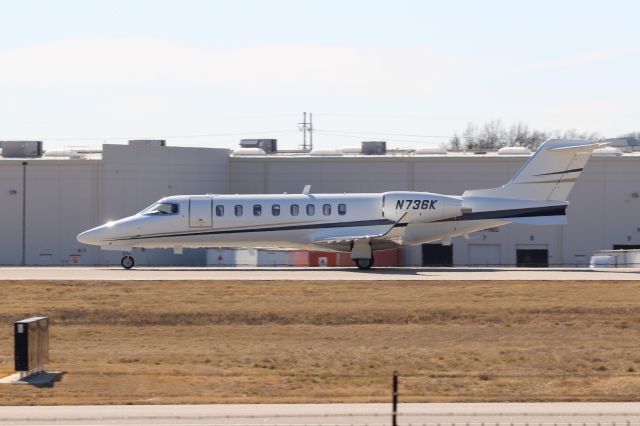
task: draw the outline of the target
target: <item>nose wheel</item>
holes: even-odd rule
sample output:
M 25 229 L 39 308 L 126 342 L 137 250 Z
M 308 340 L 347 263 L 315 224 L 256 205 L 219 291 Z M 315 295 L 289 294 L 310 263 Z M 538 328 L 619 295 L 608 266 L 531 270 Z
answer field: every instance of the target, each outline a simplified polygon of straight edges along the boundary
M 370 258 L 364 258 L 356 259 L 354 260 L 356 264 L 359 269 L 364 270 L 370 269 L 373 265 L 374 264 L 374 260 L 373 256 Z
M 126 269 L 131 269 L 135 264 L 133 256 L 127 255 L 121 259 L 121 266 Z

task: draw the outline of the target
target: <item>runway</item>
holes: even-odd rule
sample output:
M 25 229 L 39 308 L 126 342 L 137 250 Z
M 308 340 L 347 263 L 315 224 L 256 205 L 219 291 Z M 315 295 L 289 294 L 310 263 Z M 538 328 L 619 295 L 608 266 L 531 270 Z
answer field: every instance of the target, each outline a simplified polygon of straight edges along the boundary
M 118 280 L 248 280 L 260 281 L 279 280 L 290 280 L 294 281 L 307 280 L 331 281 L 336 280 L 363 281 L 392 280 L 484 280 L 488 281 L 539 280 L 640 280 L 640 268 L 593 269 L 589 268 L 483 268 L 471 267 L 433 268 L 424 267 L 408 268 L 376 268 L 365 272 L 354 268 L 313 268 L 279 267 L 245 268 L 221 267 L 138 267 L 131 270 L 125 270 L 120 267 L 74 267 L 0 267 L 0 280 L 82 280 L 95 281 Z
M 349 425 L 391 425 L 391 404 L 256 404 L 252 405 L 234 405 L 102 406 L 44 406 L 0 407 L 0 425 L 129 425 Z M 435 404 L 400 404 L 398 410 L 398 425 L 425 425 L 498 426 L 551 425 L 560 426 L 565 425 L 596 426 L 613 425 L 628 426 L 640 424 L 640 403 L 490 403 L 454 404 L 439 403 Z

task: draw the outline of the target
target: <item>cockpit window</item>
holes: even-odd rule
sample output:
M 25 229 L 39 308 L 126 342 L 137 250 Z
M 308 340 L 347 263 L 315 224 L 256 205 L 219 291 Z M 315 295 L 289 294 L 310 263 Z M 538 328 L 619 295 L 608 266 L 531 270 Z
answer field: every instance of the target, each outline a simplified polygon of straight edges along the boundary
M 149 215 L 170 215 L 177 214 L 179 210 L 179 205 L 175 203 L 157 203 L 142 211 L 142 214 Z

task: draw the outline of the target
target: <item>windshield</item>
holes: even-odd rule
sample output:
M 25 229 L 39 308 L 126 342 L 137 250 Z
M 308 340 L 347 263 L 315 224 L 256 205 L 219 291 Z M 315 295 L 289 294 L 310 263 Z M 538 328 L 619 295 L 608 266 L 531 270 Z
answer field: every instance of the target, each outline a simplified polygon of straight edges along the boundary
M 156 203 L 140 212 L 141 214 L 150 215 L 162 215 L 177 214 L 179 209 L 178 204 L 174 203 Z

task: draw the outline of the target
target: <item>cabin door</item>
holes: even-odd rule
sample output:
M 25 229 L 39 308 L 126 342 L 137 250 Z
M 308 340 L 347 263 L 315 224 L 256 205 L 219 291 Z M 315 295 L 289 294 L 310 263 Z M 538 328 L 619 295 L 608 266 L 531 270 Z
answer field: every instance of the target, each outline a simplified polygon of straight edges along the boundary
M 212 198 L 190 198 L 189 219 L 190 227 L 212 227 Z

